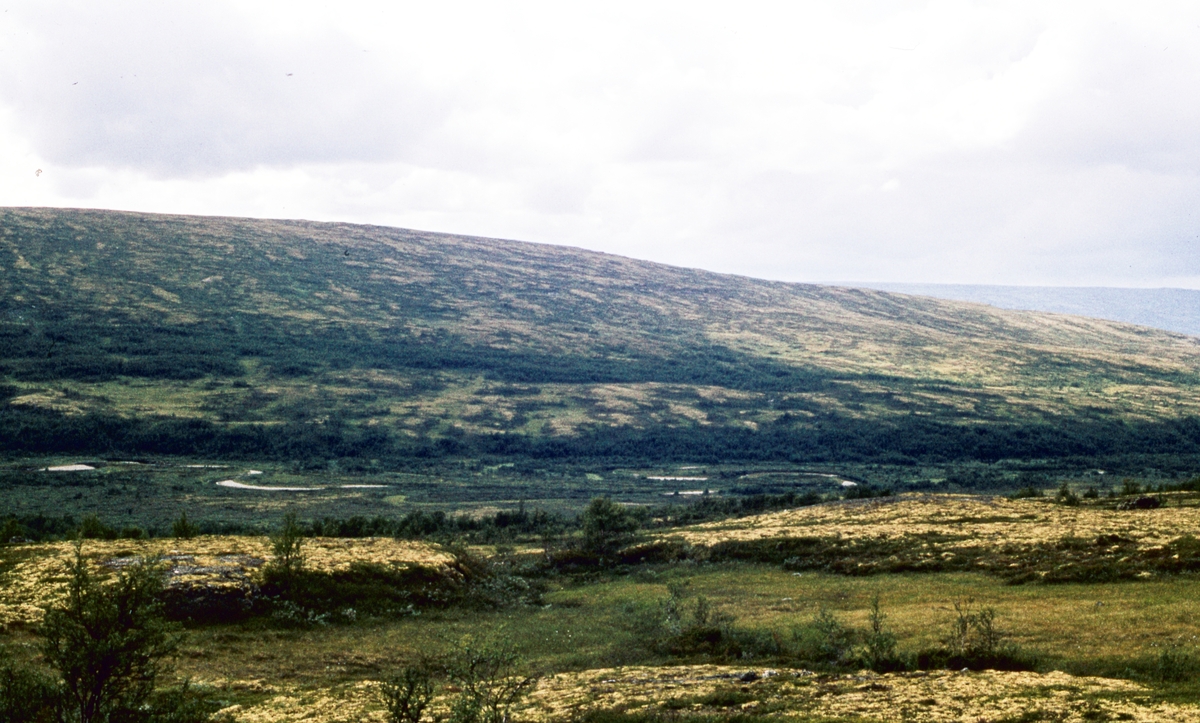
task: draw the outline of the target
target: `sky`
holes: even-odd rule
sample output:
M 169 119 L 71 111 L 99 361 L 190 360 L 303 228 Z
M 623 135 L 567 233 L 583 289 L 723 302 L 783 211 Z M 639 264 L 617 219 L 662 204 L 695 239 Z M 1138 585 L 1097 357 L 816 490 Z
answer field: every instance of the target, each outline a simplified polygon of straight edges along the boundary
M 790 281 L 852 281 L 1200 288 L 1200 2 L 701 2 L 252 2 L 0 1 L 0 204 L 355 222 L 570 245 L 684 266 Z

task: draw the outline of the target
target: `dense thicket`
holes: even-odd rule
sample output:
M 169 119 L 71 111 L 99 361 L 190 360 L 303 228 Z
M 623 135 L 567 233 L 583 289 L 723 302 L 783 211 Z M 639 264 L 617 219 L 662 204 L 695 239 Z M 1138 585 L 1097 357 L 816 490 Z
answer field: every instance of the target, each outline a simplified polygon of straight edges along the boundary
M 620 348 L 596 347 L 582 354 L 548 354 L 532 350 L 516 350 L 473 344 L 447 332 L 413 334 L 400 327 L 367 331 L 351 326 L 325 325 L 305 328 L 247 314 L 232 314 L 218 321 L 189 325 L 149 325 L 119 313 L 80 310 L 35 323 L 0 322 L 0 375 L 23 381 L 105 381 L 121 377 L 175 379 L 242 376 L 241 359 L 257 359 L 278 375 L 293 376 L 353 368 L 417 371 L 443 370 L 478 373 L 497 381 L 523 383 L 665 383 L 707 385 L 750 391 L 811 391 L 823 387 L 830 374 L 736 352 L 722 345 L 695 339 L 668 354 L 651 354 Z
M 606 460 L 617 465 L 689 459 L 699 462 L 746 461 L 920 463 L 970 460 L 1165 457 L 1192 462 L 1200 453 L 1200 421 L 1190 418 L 1152 422 L 1085 419 L 982 425 L 957 425 L 915 416 L 888 420 L 870 420 L 826 414 L 815 424 L 801 424 L 784 416 L 783 422 L 757 429 L 711 426 L 639 428 L 595 427 L 573 436 L 536 436 L 510 433 L 483 435 L 462 434 L 439 437 L 401 437 L 382 425 L 355 425 L 335 416 L 321 424 L 294 422 L 269 426 L 227 426 L 203 420 L 164 417 L 130 418 L 95 413 L 71 415 L 10 405 L 0 408 L 0 451 L 19 453 L 64 453 L 117 455 L 173 455 L 290 460 L 319 459 L 369 459 L 392 460 L 462 456 L 496 456 L 564 460 Z

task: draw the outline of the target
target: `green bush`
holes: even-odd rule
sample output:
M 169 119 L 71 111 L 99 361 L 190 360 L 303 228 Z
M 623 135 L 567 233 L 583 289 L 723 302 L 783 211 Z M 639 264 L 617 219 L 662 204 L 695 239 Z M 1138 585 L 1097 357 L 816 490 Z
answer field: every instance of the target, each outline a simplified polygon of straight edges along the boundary
M 111 540 L 116 539 L 119 535 L 118 531 L 104 524 L 96 514 L 88 514 L 83 518 L 78 532 L 81 539 L 96 539 Z
M 451 705 L 450 723 L 508 723 L 511 708 L 532 690 L 537 681 L 537 676 L 522 674 L 522 661 L 509 641 L 483 642 L 465 639 L 446 663 L 446 672 L 450 683 L 461 690 Z
M 184 510 L 177 519 L 172 523 L 172 536 L 177 539 L 190 539 L 196 536 L 199 532 L 198 528 L 190 522 Z
M 67 571 L 69 578 L 65 600 L 47 609 L 39 631 L 43 639 L 42 652 L 47 663 L 60 677 L 61 708 L 66 719 L 78 723 L 104 723 L 138 717 L 149 702 L 161 669 L 161 660 L 176 649 L 178 642 L 171 627 L 163 618 L 159 595 L 164 587 L 163 570 L 156 560 L 140 560 L 123 567 L 110 582 L 104 583 L 90 571 L 79 544 Z
M 1189 650 L 1176 642 L 1163 646 L 1155 662 L 1154 677 L 1160 682 L 1176 683 L 1194 679 L 1200 670 L 1200 666 Z
M 907 664 L 896 652 L 897 641 L 895 635 L 884 626 L 886 616 L 880 609 L 879 595 L 875 595 L 872 600 L 871 610 L 869 616 L 870 629 L 862 636 L 865 648 L 862 658 L 867 667 L 877 672 L 888 672 L 906 669 Z
M 583 535 L 582 546 L 585 551 L 602 556 L 614 554 L 618 549 L 632 541 L 634 532 L 638 529 L 638 521 L 627 509 L 607 498 L 599 497 L 593 499 L 589 505 L 581 515 L 580 520 Z
M 0 723 L 50 723 L 58 718 L 59 689 L 48 679 L 39 673 L 5 662 L 0 668 Z
M 19 541 L 24 539 L 26 535 L 26 531 L 23 525 L 15 518 L 9 517 L 4 520 L 0 527 L 0 544 L 6 544 Z
M 942 640 L 938 648 L 921 652 L 918 656 L 918 667 L 982 670 L 986 669 L 1005 670 L 1033 670 L 1036 666 L 1036 659 L 1023 651 L 1015 644 L 1007 640 L 1008 635 L 1001 631 L 996 624 L 996 611 L 990 607 L 978 607 L 973 599 L 954 602 L 955 617 L 946 636 Z
M 433 696 L 434 690 L 433 676 L 428 664 L 404 667 L 396 674 L 382 682 L 381 695 L 389 716 L 390 723 L 420 723 L 424 713 Z
M 304 566 L 303 544 L 304 540 L 303 529 L 300 525 L 295 513 L 288 513 L 285 517 L 281 526 L 270 538 L 272 548 L 273 558 L 268 565 L 269 569 L 274 573 L 283 577 L 291 577 L 300 573 Z
M 882 611 L 878 596 L 874 596 L 868 618 L 870 626 L 867 630 L 857 630 L 842 623 L 829 610 L 822 608 L 808 624 L 793 630 L 793 645 L 790 654 L 804 665 L 827 669 L 852 669 L 867 668 L 880 672 L 890 672 L 909 669 L 910 661 L 898 652 L 896 636 L 885 626 L 887 617 Z
M 1122 496 L 1133 496 L 1141 494 L 1143 490 L 1142 486 L 1135 481 L 1129 478 L 1124 478 L 1122 481 L 1122 486 L 1119 494 Z
M 821 608 L 810 623 L 794 630 L 792 635 L 795 646 L 793 654 L 803 662 L 820 667 L 833 668 L 849 667 L 857 661 L 855 646 L 858 635 L 854 630 L 842 623 L 827 609 Z
M 735 626 L 736 619 L 733 615 L 715 606 L 703 594 L 689 600 L 686 583 L 668 583 L 668 596 L 652 606 L 630 610 L 636 639 L 642 642 L 648 652 L 684 658 L 701 657 L 722 660 L 745 659 L 779 655 L 783 652 L 780 638 L 773 633 L 741 629 Z
M 1072 490 L 1067 482 L 1063 482 L 1056 494 L 1055 499 L 1056 503 L 1068 506 L 1078 506 L 1080 503 L 1080 497 Z

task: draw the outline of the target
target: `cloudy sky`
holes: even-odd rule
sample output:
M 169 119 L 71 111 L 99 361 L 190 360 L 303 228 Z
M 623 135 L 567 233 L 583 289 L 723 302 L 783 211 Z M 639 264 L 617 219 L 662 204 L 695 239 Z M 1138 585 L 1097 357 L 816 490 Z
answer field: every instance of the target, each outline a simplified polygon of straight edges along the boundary
M 1200 4 L 1193 2 L 963 2 L 583 3 L 436 2 L 71 2 L 0 2 L 0 205 L 43 205 L 360 222 L 572 245 L 676 264 L 778 279 L 1200 287 Z

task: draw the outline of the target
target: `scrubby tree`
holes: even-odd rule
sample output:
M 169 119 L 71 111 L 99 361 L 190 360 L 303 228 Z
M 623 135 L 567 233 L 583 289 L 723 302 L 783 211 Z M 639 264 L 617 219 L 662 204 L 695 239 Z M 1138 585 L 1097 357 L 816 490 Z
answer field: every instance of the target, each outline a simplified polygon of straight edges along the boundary
M 1068 483 L 1064 481 L 1057 492 L 1055 498 L 1055 502 L 1068 506 L 1078 506 L 1080 503 L 1080 497 L 1073 491 Z
M 453 703 L 449 719 L 451 723 L 508 723 L 512 707 L 536 686 L 537 677 L 520 674 L 521 659 L 512 644 L 506 640 L 490 643 L 467 639 L 461 644 L 446 666 L 446 672 L 450 682 L 461 691 Z
M 391 677 L 383 681 L 380 692 L 387 710 L 390 723 L 420 723 L 427 707 L 433 697 L 435 687 L 431 667 L 428 663 L 407 666 Z
M 47 609 L 40 630 L 43 639 L 42 652 L 47 663 L 60 677 L 61 710 L 63 718 L 71 723 L 113 723 L 143 717 L 162 667 L 162 660 L 176 649 L 178 641 L 171 626 L 164 620 L 159 598 L 164 586 L 164 572 L 157 560 L 139 560 L 122 568 L 111 580 L 103 581 L 92 571 L 83 556 L 81 544 L 77 544 L 74 559 L 66 568 L 69 576 L 66 598 Z
M 274 557 L 270 564 L 271 571 L 286 578 L 293 577 L 302 571 L 304 563 L 303 545 L 304 537 L 302 528 L 295 513 L 288 513 L 284 518 L 282 525 L 271 537 L 272 550 Z
M 172 523 L 172 536 L 178 539 L 190 539 L 196 536 L 200 532 L 194 524 L 190 522 L 185 511 Z
M 600 555 L 612 554 L 633 539 L 633 534 L 638 528 L 638 521 L 627 509 L 605 497 L 598 497 L 593 499 L 580 518 L 583 535 L 583 546 L 587 551 Z
M 873 670 L 880 672 L 888 672 L 905 668 L 905 662 L 896 653 L 897 638 L 885 625 L 887 615 L 882 612 L 879 595 L 875 594 L 872 599 L 870 611 L 868 617 L 870 628 L 863 636 L 865 645 L 864 662 Z

